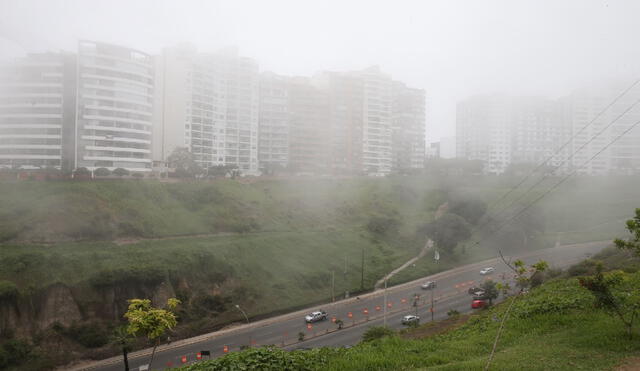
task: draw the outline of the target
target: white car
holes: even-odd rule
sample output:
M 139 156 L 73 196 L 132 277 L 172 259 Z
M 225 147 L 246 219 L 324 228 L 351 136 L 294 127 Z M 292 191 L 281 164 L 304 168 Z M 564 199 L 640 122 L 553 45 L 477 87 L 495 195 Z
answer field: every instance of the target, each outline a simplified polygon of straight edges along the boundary
M 325 320 L 327 319 L 327 313 L 324 311 L 315 311 L 305 316 L 305 322 L 310 323 Z
M 421 285 L 421 288 L 426 290 L 436 288 L 436 282 L 434 281 L 428 281 Z
M 419 323 L 420 319 L 420 317 L 415 315 L 407 315 L 403 317 L 401 322 L 403 325 L 407 325 L 415 323 Z
M 480 272 L 481 275 L 486 275 L 494 272 L 495 270 L 496 269 L 492 267 L 489 267 L 482 269 Z

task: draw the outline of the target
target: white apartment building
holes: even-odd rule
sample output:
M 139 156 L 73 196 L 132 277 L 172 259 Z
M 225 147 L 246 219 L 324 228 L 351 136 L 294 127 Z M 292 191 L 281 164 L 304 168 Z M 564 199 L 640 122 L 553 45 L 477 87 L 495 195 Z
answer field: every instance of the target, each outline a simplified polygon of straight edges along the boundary
M 565 99 L 567 110 L 567 119 L 575 136 L 572 141 L 571 150 L 576 153 L 571 160 L 572 168 L 581 174 L 597 175 L 618 174 L 640 174 L 640 124 L 632 130 L 631 126 L 640 120 L 640 104 L 633 106 L 640 98 L 640 87 L 636 86 L 596 119 L 596 117 L 626 89 L 625 85 L 613 83 L 582 89 L 575 92 Z M 604 148 L 629 129 L 631 129 L 613 144 L 596 156 Z
M 505 171 L 511 160 L 511 146 L 510 113 L 511 101 L 508 97 L 499 95 L 477 96 L 458 103 L 456 121 L 457 157 L 472 160 L 482 160 L 485 164 L 485 173 L 500 174 Z
M 289 164 L 289 149 L 290 123 L 289 100 L 289 78 L 269 72 L 263 72 L 260 77 L 258 140 L 258 156 L 260 169 L 264 169 L 277 167 L 286 168 Z
M 87 41 L 80 41 L 78 46 L 77 105 L 75 167 L 85 167 L 91 170 L 102 167 L 110 169 L 123 168 L 131 171 L 144 172 L 151 171 L 152 160 L 151 152 L 154 81 L 153 63 L 150 56 L 140 51 L 110 44 Z
M 393 162 L 393 168 L 398 170 L 415 169 L 419 169 L 424 168 L 424 164 L 426 153 L 425 131 L 426 119 L 426 99 L 424 90 L 408 88 L 402 83 L 393 81 L 393 88 L 392 116 Z
M 566 171 L 570 163 L 567 158 L 570 152 L 569 146 L 565 146 L 560 152 L 555 153 L 568 142 L 571 136 L 571 128 L 565 120 L 562 105 L 555 101 L 537 97 L 516 97 L 501 95 L 486 95 L 473 97 L 459 103 L 457 108 L 456 129 L 456 147 L 457 157 L 473 160 L 482 160 L 485 164 L 485 173 L 501 174 L 512 164 L 530 164 L 535 166 L 547 160 L 548 166 L 560 171 Z
M 176 47 L 166 49 L 156 60 L 156 79 L 159 89 L 156 99 L 156 129 L 154 133 L 154 161 L 165 162 L 174 150 L 181 147 L 187 148 L 193 154 L 196 161 L 203 168 L 221 165 L 236 165 L 243 174 L 259 174 L 258 163 L 258 128 L 259 82 L 258 65 L 254 60 L 238 56 L 236 49 L 223 50 L 212 54 L 199 53 L 190 45 L 181 45 Z
M 390 76 L 381 72 L 379 67 L 375 66 L 354 73 L 363 79 L 364 98 L 363 103 L 363 147 L 362 162 L 365 173 L 370 174 L 387 174 L 391 172 L 393 164 L 392 143 L 392 104 L 393 96 L 392 81 Z
M 68 58 L 61 54 L 45 53 L 47 54 L 32 54 L 20 59 L 4 63 L 0 67 L 0 167 L 29 169 L 42 168 L 61 168 L 63 160 L 63 132 L 65 121 L 65 103 L 75 109 L 75 97 L 71 94 L 71 100 L 66 103 L 64 86 L 65 78 L 65 63 L 68 63 Z M 73 121 L 73 113 L 67 120 Z

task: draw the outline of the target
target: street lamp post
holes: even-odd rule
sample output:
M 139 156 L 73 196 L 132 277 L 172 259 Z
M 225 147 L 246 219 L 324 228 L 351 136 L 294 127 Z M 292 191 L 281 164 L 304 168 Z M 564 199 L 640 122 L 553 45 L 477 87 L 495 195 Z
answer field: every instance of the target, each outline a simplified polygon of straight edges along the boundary
M 387 303 L 387 284 L 388 276 L 385 276 L 385 278 L 384 285 L 385 283 L 384 290 L 384 299 L 383 318 L 383 326 L 386 327 L 386 321 Z
M 248 324 L 250 323 L 247 315 L 240 307 L 237 303 L 235 306 L 241 313 L 242 313 L 246 320 L 247 325 Z M 251 347 L 252 336 L 251 329 L 249 329 L 249 347 Z

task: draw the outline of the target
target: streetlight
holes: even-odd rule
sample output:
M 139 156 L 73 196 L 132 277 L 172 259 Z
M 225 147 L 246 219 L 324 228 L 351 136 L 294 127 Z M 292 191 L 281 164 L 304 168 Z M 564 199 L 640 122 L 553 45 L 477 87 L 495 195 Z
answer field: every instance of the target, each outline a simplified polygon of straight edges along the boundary
M 235 304 L 235 308 L 237 308 L 244 316 L 246 320 L 247 324 L 249 324 L 249 320 L 247 314 L 242 310 L 238 304 Z M 252 336 L 251 329 L 249 329 L 249 347 L 251 347 Z
M 385 283 L 384 290 L 384 299 L 383 318 L 383 326 L 386 327 L 386 321 L 387 303 L 387 286 L 388 274 L 385 278 L 384 285 Z

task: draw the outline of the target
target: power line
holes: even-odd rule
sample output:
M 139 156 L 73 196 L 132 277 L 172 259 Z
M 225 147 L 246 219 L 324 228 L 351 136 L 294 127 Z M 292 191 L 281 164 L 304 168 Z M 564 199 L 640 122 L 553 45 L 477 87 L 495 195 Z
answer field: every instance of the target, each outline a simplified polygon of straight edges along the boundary
M 501 201 L 505 199 L 528 180 L 533 175 L 544 166 L 567 146 L 572 143 L 575 138 L 594 123 L 603 114 L 616 103 L 640 82 L 640 79 L 637 79 L 623 91 L 619 94 L 605 107 L 585 125 L 568 139 L 563 145 L 556 149 L 552 155 L 547 158 L 537 166 L 518 183 L 497 200 L 492 203 L 487 212 L 489 214 L 494 207 L 498 205 Z M 559 168 L 575 156 L 581 150 L 594 140 L 614 123 L 640 102 L 640 99 L 634 103 L 608 125 L 597 134 L 575 151 L 567 158 L 555 169 L 551 171 L 551 175 Z M 540 180 L 526 190 L 522 195 L 505 206 L 494 215 L 495 218 L 509 209 L 513 205 L 545 180 L 550 174 L 545 174 Z M 491 219 L 487 218 L 481 225 L 473 228 L 472 233 L 481 229 L 491 223 Z
M 494 236 L 503 228 L 512 221 L 516 219 L 530 208 L 536 203 L 557 188 L 572 176 L 576 174 L 576 172 L 589 163 L 612 145 L 618 140 L 636 127 L 640 124 L 640 121 L 637 121 L 611 141 L 604 147 L 585 162 L 580 166 L 564 177 L 557 183 L 534 200 L 530 203 L 523 209 L 519 212 L 502 223 L 493 233 Z M 481 240 L 473 244 L 478 245 L 482 240 Z
M 502 196 L 498 200 L 494 201 L 492 206 L 490 206 L 489 210 L 500 202 L 506 198 L 514 191 L 522 185 L 534 174 L 539 170 L 551 160 L 567 146 L 572 143 L 573 139 L 580 134 L 590 126 L 603 114 L 634 87 L 639 83 L 640 83 L 640 79 L 637 79 L 621 93 L 608 105 L 597 114 L 593 119 L 574 134 L 572 135 L 570 139 L 554 151 L 554 153 L 543 161 L 520 181 L 517 185 L 513 187 Z
M 532 191 L 558 169 L 574 157 L 578 153 L 602 134 L 627 113 L 640 103 L 640 99 L 638 99 L 607 125 L 587 141 L 560 163 L 560 165 L 550 173 L 547 173 L 517 198 L 513 200 L 494 215 L 493 217 L 497 217 L 502 214 Z M 636 85 L 640 82 L 640 79 L 638 79 L 619 95 L 608 105 L 595 116 L 591 121 L 575 134 L 573 137 L 555 152 L 557 153 L 573 140 L 575 136 L 579 134 L 592 124 L 607 110 Z M 554 154 L 539 165 L 517 185 L 510 190 L 493 205 L 504 199 L 506 195 L 510 194 L 527 180 L 534 173 L 543 166 L 556 154 Z M 472 230 L 472 233 L 482 229 L 492 222 L 491 218 L 487 217 L 487 219 L 480 225 Z

